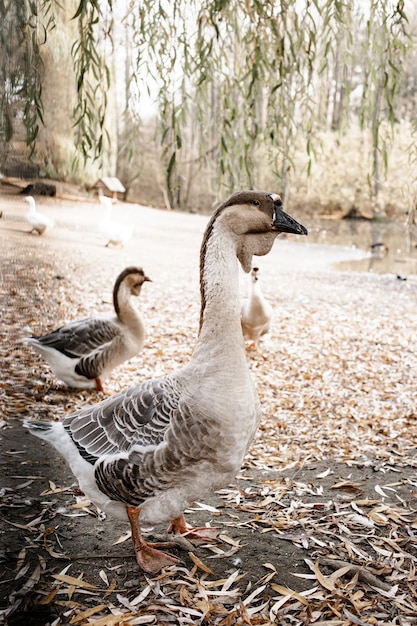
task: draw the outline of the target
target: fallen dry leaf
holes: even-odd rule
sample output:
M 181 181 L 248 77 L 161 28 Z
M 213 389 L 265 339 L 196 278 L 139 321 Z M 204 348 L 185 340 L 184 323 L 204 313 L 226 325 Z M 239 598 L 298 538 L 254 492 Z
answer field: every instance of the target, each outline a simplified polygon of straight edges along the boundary
M 95 392 L 69 392 L 22 340 L 31 332 L 42 333 L 65 321 L 111 310 L 111 286 L 116 267 L 141 262 L 154 280 L 138 301 L 145 318 L 148 336 L 143 352 L 113 372 L 107 384 L 112 393 L 150 377 L 162 375 L 187 363 L 198 333 L 198 250 L 205 217 L 162 212 L 121 204 L 118 208 L 140 222 L 140 241 L 124 251 L 104 250 L 84 224 L 95 215 L 93 204 L 49 200 L 59 217 L 56 234 L 43 241 L 26 235 L 21 229 L 21 200 L 6 198 L 4 212 L 17 220 L 1 220 L 0 231 L 2 332 L 0 398 L 3 476 L 8 479 L 1 491 L 1 522 L 6 540 L 6 565 L 0 583 L 5 599 L 0 618 L 18 617 L 25 604 L 51 611 L 38 623 L 111 625 L 127 624 L 209 624 L 213 626 L 289 624 L 323 626 L 345 626 L 363 623 L 375 626 L 414 626 L 416 622 L 416 466 L 417 415 L 415 407 L 415 374 L 417 367 L 415 336 L 417 280 L 397 281 L 391 275 L 337 273 L 329 269 L 293 268 L 293 263 L 304 255 L 307 248 L 286 240 L 278 241 L 271 254 L 262 259 L 263 287 L 275 310 L 270 336 L 247 356 L 263 407 L 263 419 L 237 479 L 217 493 L 215 501 L 191 503 L 188 514 L 222 527 L 221 544 L 193 549 L 182 566 L 173 566 L 153 577 L 145 576 L 136 566 L 128 532 L 96 510 L 46 449 L 22 439 L 22 418 L 57 419 L 103 397 Z M 161 219 L 166 221 L 170 237 L 161 236 Z M 63 567 L 61 560 L 67 553 L 72 560 Z M 123 550 L 111 551 L 111 546 L 125 543 Z M 284 583 L 290 574 L 294 585 Z

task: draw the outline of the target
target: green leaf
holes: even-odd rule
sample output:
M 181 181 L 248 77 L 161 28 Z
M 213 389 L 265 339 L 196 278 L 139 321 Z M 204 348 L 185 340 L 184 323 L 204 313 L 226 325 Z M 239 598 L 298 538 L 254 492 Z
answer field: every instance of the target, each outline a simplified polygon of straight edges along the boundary
M 76 19 L 82 15 L 84 13 L 85 13 L 88 2 L 88 0 L 80 0 L 80 2 L 75 14 L 74 15 L 71 19 Z
M 167 172 L 168 180 L 170 179 L 175 166 L 176 160 L 176 152 L 173 152 L 169 161 L 167 168 Z

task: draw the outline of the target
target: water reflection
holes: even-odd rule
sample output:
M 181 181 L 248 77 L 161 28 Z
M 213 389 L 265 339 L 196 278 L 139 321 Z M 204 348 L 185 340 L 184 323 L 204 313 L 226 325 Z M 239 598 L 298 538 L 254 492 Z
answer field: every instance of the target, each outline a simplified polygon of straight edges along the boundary
M 365 271 L 381 273 L 393 273 L 400 276 L 405 276 L 409 274 L 417 274 L 417 226 L 396 222 L 379 222 L 364 220 L 339 220 L 313 219 L 308 222 L 309 236 L 309 242 L 322 244 L 354 247 L 364 251 L 364 257 L 359 259 L 342 261 L 334 264 L 335 268 L 344 271 Z

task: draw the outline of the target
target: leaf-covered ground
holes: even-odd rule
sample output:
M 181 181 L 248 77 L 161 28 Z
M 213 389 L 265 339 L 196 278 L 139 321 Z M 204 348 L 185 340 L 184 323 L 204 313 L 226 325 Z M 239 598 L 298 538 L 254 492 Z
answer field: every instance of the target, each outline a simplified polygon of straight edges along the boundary
M 271 254 L 259 260 L 263 289 L 275 308 L 271 334 L 248 357 L 263 405 L 264 419 L 242 469 L 234 483 L 205 500 L 191 505 L 186 519 L 194 525 L 220 526 L 222 542 L 198 547 L 185 542 L 174 550 L 184 565 L 165 569 L 159 576 L 145 576 L 137 567 L 125 524 L 101 518 L 79 489 L 60 455 L 24 431 L 20 422 L 26 418 L 58 419 L 65 414 L 101 399 L 100 393 L 69 391 L 54 377 L 45 363 L 21 340 L 31 332 L 41 334 L 67 321 L 98 312 L 111 311 L 111 292 L 114 279 L 126 265 L 141 264 L 154 282 L 145 284 L 138 304 L 146 321 L 148 337 L 144 351 L 112 374 L 107 386 L 111 393 L 144 379 L 165 373 L 186 363 L 195 344 L 199 311 L 198 252 L 207 217 L 120 204 L 117 219 L 135 225 L 135 236 L 124 249 L 106 248 L 97 230 L 100 205 L 51 199 L 38 200 L 40 208 L 54 218 L 57 226 L 43 237 L 29 235 L 23 218 L 26 208 L 20 196 L 2 196 L 0 231 L 0 305 L 2 325 L 0 399 L 1 422 L 0 553 L 0 622 L 10 626 L 154 624 L 265 625 L 269 624 L 347 626 L 351 624 L 411 626 L 417 623 L 417 588 L 415 571 L 417 559 L 416 388 L 417 357 L 415 352 L 417 280 L 398 281 L 394 275 L 337 273 L 325 264 L 336 252 L 293 237 L 277 241 Z M 242 296 L 246 292 L 247 278 L 242 276 Z M 158 537 L 165 529 L 154 529 Z

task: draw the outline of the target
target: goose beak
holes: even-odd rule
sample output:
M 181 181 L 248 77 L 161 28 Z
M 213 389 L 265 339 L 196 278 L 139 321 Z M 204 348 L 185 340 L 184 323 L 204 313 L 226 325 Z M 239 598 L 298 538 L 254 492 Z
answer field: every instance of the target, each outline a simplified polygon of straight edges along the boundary
M 272 230 L 277 231 L 284 233 L 289 233 L 301 235 L 307 235 L 308 233 L 307 229 L 293 218 L 282 210 L 282 200 L 278 197 L 274 197 L 274 218 L 272 226 Z

